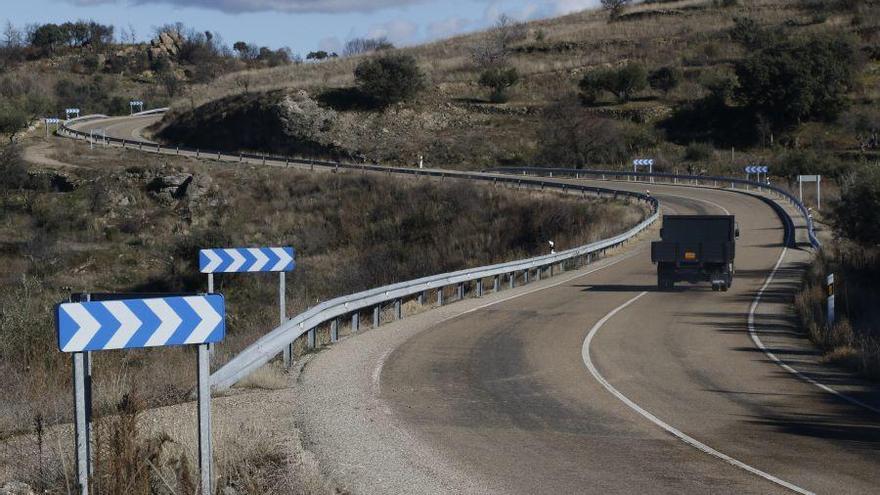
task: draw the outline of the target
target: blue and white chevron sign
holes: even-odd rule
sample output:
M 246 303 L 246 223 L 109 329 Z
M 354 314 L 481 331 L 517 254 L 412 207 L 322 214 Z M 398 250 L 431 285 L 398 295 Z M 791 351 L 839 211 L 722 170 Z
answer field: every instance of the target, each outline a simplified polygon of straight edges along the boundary
M 746 173 L 751 174 L 764 173 L 768 173 L 770 167 L 766 166 L 760 166 L 750 165 L 746 167 L 745 168 Z
M 633 165 L 636 166 L 653 166 L 655 160 L 651 159 L 636 159 L 634 160 L 633 161 Z
M 63 303 L 56 306 L 56 324 L 59 347 L 62 352 L 77 352 L 212 343 L 222 341 L 225 335 L 225 303 L 222 294 L 101 301 L 74 303 Z
M 56 124 L 60 122 L 60 119 L 58 118 L 51 117 L 49 118 L 45 118 L 46 125 L 47 124 Z
M 281 272 L 292 271 L 295 266 L 295 250 L 291 247 L 272 247 L 270 248 L 245 248 L 211 249 L 200 250 L 199 257 L 200 273 L 272 272 Z

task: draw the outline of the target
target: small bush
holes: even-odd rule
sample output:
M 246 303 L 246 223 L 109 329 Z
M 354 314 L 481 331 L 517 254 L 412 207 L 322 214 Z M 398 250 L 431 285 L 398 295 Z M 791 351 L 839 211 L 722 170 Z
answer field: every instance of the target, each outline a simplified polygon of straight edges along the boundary
M 834 207 L 833 214 L 836 231 L 842 236 L 862 244 L 873 246 L 880 244 L 880 172 L 875 168 L 862 170 L 845 183 L 841 193 L 840 199 Z
M 28 177 L 27 168 L 22 159 L 19 148 L 13 144 L 9 144 L 0 148 L 0 190 L 15 190 L 20 189 L 26 186 L 28 182 Z
M 635 63 L 631 63 L 619 69 L 604 69 L 588 72 L 579 84 L 582 101 L 589 104 L 594 103 L 603 90 L 612 93 L 620 103 L 629 101 L 635 94 L 647 87 L 647 73 L 642 65 Z
M 495 103 L 501 103 L 507 101 L 508 97 L 507 91 L 519 81 L 519 74 L 515 67 L 502 68 L 490 68 L 483 72 L 479 80 L 479 85 L 491 89 L 490 100 Z
M 714 154 L 714 148 L 711 144 L 694 142 L 686 147 L 683 159 L 686 161 L 706 161 L 712 158 Z
M 682 73 L 678 68 L 672 67 L 662 67 L 649 74 L 648 79 L 651 88 L 664 93 L 667 94 L 681 83 Z
M 612 20 L 617 19 L 623 11 L 626 6 L 630 4 L 630 0 L 600 0 L 601 5 L 603 9 L 609 12 L 609 15 Z
M 425 85 L 425 78 L 414 57 L 407 55 L 388 55 L 363 61 L 356 68 L 354 72 L 355 78 L 361 91 L 381 106 L 385 106 L 409 99 L 424 89 Z

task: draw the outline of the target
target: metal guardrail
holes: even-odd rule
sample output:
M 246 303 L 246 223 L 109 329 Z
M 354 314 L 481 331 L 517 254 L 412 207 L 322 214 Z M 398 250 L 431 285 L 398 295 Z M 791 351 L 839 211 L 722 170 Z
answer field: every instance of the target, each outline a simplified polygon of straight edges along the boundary
M 612 177 L 668 179 L 672 183 L 679 181 L 692 181 L 698 183 L 710 181 L 716 183 L 730 183 L 732 189 L 737 184 L 775 192 L 785 198 L 800 211 L 806 223 L 809 242 L 815 249 L 821 249 L 822 245 L 815 232 L 813 219 L 808 210 L 795 196 L 783 189 L 775 186 L 748 180 L 718 176 L 686 175 L 604 170 L 589 170 L 565 168 L 523 167 L 501 167 L 486 170 L 487 173 L 500 173 L 520 175 L 534 175 L 565 176 L 577 178 L 593 177 L 603 178 Z
M 535 269 L 539 278 L 541 272 L 556 265 L 589 263 L 593 255 L 622 244 L 646 229 L 659 218 L 659 203 L 655 198 L 636 192 L 584 185 L 549 182 L 538 179 L 481 173 L 370 165 L 240 153 L 236 154 L 187 148 L 169 147 L 137 140 L 108 137 L 105 143 L 125 147 L 130 145 L 150 152 L 203 157 L 221 161 L 241 163 L 255 159 L 267 165 L 284 165 L 295 164 L 332 169 L 347 169 L 446 178 L 466 179 L 538 188 L 550 188 L 604 197 L 633 199 L 647 204 L 651 210 L 650 216 L 634 227 L 617 236 L 553 254 L 431 276 L 369 290 L 328 300 L 292 318 L 259 339 L 211 375 L 212 387 L 216 390 L 227 389 L 283 352 L 284 348 L 304 335 L 309 333 L 309 345 L 314 346 L 316 328 L 329 322 L 337 329 L 340 316 L 352 315 L 353 331 L 358 330 L 360 311 L 370 308 L 377 309 L 390 302 L 395 303 L 399 318 L 402 299 L 419 295 L 422 300 L 427 291 L 436 290 L 440 299 L 445 287 L 457 285 L 462 296 L 464 284 L 477 281 L 477 296 L 482 295 L 484 279 L 493 278 L 493 290 L 500 290 L 502 277 L 507 276 L 512 287 L 515 283 L 516 274 L 523 273 L 528 281 L 528 274 Z M 89 134 L 70 128 L 67 121 L 59 129 L 59 134 L 81 139 L 90 139 Z

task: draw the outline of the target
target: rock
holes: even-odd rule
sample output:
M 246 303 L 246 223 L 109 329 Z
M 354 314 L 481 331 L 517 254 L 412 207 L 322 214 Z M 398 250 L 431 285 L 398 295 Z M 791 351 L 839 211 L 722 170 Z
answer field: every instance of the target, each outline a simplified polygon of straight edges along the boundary
M 35 493 L 31 487 L 25 483 L 21 482 L 13 481 L 9 481 L 4 484 L 0 489 L 0 495 L 35 495 Z
M 166 202 L 170 202 L 180 200 L 196 200 L 202 197 L 210 191 L 212 180 L 207 176 L 196 178 L 191 174 L 183 173 L 175 173 L 156 176 L 148 182 L 146 188 L 148 192 L 161 201 Z
M 150 45 L 147 49 L 148 58 L 152 61 L 163 59 L 175 60 L 179 54 L 183 39 L 178 33 L 170 32 L 160 32 L 158 36 L 150 41 Z

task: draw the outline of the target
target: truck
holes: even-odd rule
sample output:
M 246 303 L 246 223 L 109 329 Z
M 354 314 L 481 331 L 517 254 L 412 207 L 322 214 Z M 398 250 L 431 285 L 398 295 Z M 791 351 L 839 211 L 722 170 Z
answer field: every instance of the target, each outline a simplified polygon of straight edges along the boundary
M 739 229 L 733 215 L 664 215 L 660 232 L 660 240 L 651 243 L 651 261 L 657 265 L 657 282 L 659 290 L 671 290 L 677 282 L 684 281 L 691 283 L 710 281 L 714 291 L 726 291 L 731 287 L 735 271 L 734 264 L 736 240 L 739 236 Z

